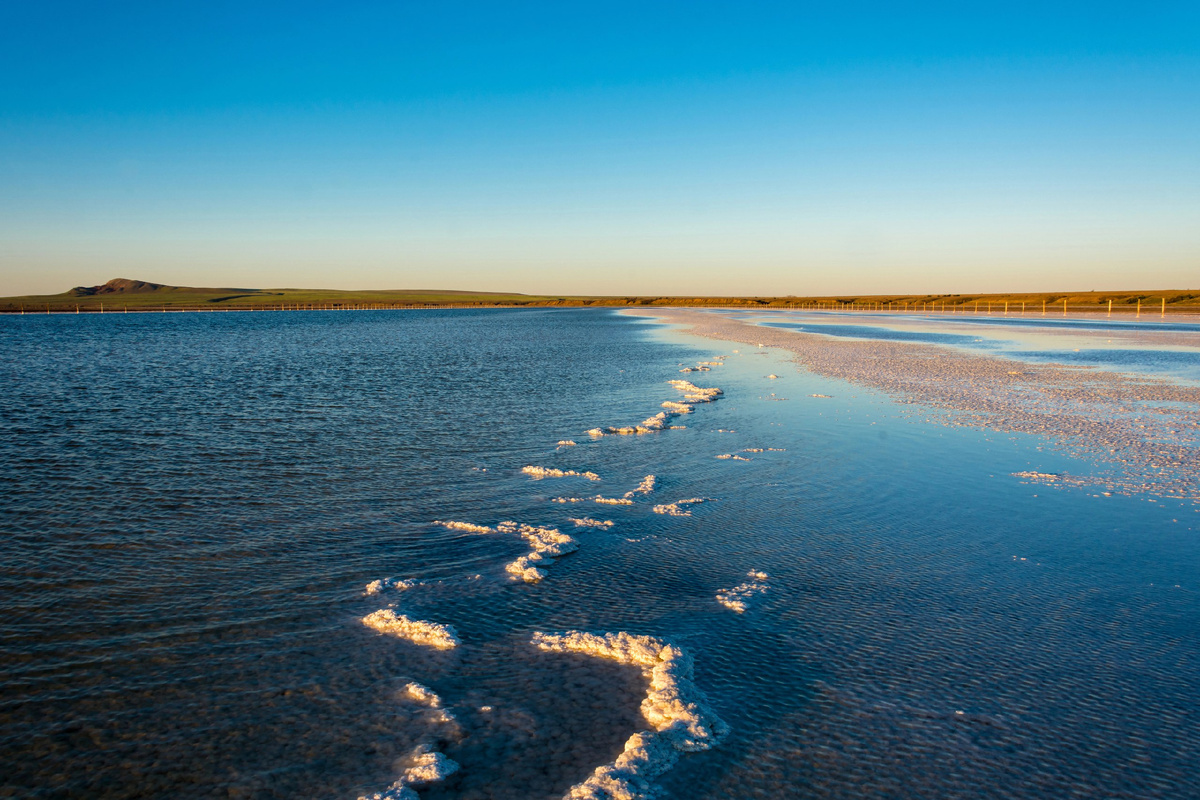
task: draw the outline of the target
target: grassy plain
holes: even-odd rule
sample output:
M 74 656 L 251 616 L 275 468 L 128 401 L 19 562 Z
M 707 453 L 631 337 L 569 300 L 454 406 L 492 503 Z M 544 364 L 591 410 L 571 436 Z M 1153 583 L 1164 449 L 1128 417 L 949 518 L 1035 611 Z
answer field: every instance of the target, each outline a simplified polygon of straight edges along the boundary
M 960 309 L 999 312 L 1007 304 L 1010 311 L 1040 311 L 1044 303 L 1049 310 L 1061 312 L 1065 302 L 1071 313 L 1106 312 L 1111 302 L 1113 313 L 1142 312 L 1200 313 L 1200 290 L 983 294 L 943 294 L 738 297 L 645 295 L 600 296 L 546 295 L 438 290 L 379 290 L 357 291 L 291 288 L 267 289 L 178 287 L 116 279 L 100 287 L 81 287 L 58 294 L 0 298 L 0 312 L 69 312 L 122 311 L 248 309 L 278 309 L 314 307 L 337 308 L 571 306 L 684 306 L 783 307 L 802 306 L 852 310 L 873 309 L 905 310 Z

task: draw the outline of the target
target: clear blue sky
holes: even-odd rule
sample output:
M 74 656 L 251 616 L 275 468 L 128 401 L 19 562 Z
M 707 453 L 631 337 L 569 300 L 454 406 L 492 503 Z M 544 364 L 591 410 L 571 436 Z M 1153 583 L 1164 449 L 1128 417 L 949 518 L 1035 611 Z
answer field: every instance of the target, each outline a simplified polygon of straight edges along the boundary
M 55 292 L 120 276 L 182 285 L 480 289 L 559 293 L 779 294 L 1200 287 L 1200 3 L 604 3 L 69 3 L 41 0 L 0 5 L 0 294 Z

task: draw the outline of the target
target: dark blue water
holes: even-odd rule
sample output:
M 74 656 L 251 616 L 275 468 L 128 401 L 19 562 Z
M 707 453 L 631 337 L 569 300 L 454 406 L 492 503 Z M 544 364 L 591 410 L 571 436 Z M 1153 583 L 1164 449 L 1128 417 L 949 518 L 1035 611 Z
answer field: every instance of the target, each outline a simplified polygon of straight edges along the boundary
M 0 795 L 19 797 L 353 797 L 385 788 L 414 744 L 430 738 L 463 769 L 422 798 L 560 797 L 646 725 L 637 710 L 646 686 L 638 671 L 602 660 L 542 653 L 528 644 L 532 630 L 623 630 L 673 639 L 696 657 L 696 682 L 734 732 L 718 749 L 686 756 L 658 782 L 673 797 L 1198 797 L 1200 553 L 1193 507 L 1022 484 L 1012 471 L 1087 471 L 1032 439 L 904 422 L 885 399 L 800 372 L 780 357 L 687 338 L 605 310 L 545 310 L 2 317 L 0 613 Z M 503 565 L 528 550 L 518 538 L 465 534 L 429 524 L 435 519 L 556 525 L 581 543 L 536 585 L 510 582 Z M 463 645 L 439 652 L 371 632 L 358 619 L 383 603 L 361 592 L 368 581 L 390 575 L 426 581 L 398 598 L 407 614 L 455 625 Z M 584 429 L 639 422 L 678 394 L 663 382 L 678 376 L 725 389 L 724 398 L 680 419 L 686 430 L 588 441 Z M 458 715 L 458 729 L 434 731 L 396 692 L 412 680 L 431 686 Z M 553 495 L 620 494 L 651 472 L 660 478 L 654 497 L 627 508 L 549 503 Z M 753 569 L 771 572 L 771 590 L 740 616 L 713 599 Z M 533 480 L 519 472 L 526 463 L 598 472 L 604 481 Z M 652 503 L 710 496 L 689 518 L 653 514 Z M 615 521 L 612 529 L 577 533 L 566 518 L 583 515 Z M 680 376 L 679 367 L 726 353 L 726 367 Z M 773 446 L 744 463 L 714 456 Z

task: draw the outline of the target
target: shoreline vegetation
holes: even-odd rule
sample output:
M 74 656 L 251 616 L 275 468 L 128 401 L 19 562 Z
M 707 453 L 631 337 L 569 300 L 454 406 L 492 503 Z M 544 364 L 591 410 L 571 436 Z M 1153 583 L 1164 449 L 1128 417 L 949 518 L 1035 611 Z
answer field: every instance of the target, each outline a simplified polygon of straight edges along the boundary
M 382 290 L 354 291 L 315 289 L 259 289 L 180 287 L 119 278 L 98 286 L 78 287 L 59 294 L 0 297 L 0 313 L 101 313 L 189 311 L 373 310 L 423 308 L 600 307 L 660 307 L 793 308 L 817 310 L 910 313 L 1021 314 L 1029 315 L 1102 314 L 1161 316 L 1168 314 L 1200 314 L 1200 290 L 1177 290 L 1034 293 L 785 296 L 770 297 L 621 295 L 615 296 L 534 295 L 442 290 Z

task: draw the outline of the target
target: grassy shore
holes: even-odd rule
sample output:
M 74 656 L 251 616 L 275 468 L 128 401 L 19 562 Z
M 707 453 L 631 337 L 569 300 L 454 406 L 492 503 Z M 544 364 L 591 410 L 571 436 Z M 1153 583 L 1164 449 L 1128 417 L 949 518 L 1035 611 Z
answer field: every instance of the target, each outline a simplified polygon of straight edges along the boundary
M 1061 314 L 1065 304 L 1070 313 L 1103 312 L 1124 313 L 1200 313 L 1200 290 L 1156 290 L 1152 291 L 973 294 L 793 296 L 759 297 L 527 295 L 523 294 L 432 290 L 389 290 L 355 291 L 287 288 L 265 289 L 176 287 L 116 279 L 101 287 L 81 287 L 58 294 L 0 298 L 0 312 L 70 312 L 240 309 L 451 307 L 569 306 L 816 307 L 825 309 L 915 311 L 949 310 L 1039 312 L 1044 308 Z

